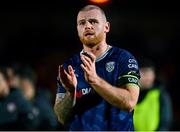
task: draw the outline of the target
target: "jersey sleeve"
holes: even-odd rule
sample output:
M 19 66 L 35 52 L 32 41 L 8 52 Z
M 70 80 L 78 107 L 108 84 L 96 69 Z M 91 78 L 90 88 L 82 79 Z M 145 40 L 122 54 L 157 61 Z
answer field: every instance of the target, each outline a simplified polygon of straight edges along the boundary
M 57 91 L 56 95 L 62 95 L 66 93 L 66 91 L 64 87 L 62 85 L 58 77 L 57 78 Z
M 138 63 L 134 56 L 130 53 L 126 51 L 125 51 L 121 54 L 120 58 L 119 69 L 119 74 L 117 84 L 119 86 L 123 86 L 129 84 L 134 84 L 139 86 L 139 81 L 140 77 Z

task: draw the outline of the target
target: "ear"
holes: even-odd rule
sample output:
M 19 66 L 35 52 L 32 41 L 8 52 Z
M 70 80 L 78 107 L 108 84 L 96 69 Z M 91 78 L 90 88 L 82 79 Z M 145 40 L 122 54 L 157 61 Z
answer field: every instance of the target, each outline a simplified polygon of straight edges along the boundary
M 107 22 L 106 21 L 105 26 L 104 32 L 107 33 L 110 31 L 110 24 L 111 23 Z

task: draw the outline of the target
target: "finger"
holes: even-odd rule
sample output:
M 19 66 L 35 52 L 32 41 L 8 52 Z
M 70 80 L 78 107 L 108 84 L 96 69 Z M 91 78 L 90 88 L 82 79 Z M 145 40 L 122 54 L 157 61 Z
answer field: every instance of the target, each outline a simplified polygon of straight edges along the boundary
M 74 71 L 71 65 L 68 66 L 68 71 L 70 75 L 74 76 Z
M 60 79 L 60 65 L 58 68 L 58 72 L 57 81 L 57 85 L 59 86 L 61 82 Z
M 63 65 L 60 65 L 59 68 L 59 74 L 58 75 L 60 79 L 61 75 L 65 74 L 64 73 L 64 70 Z
M 60 65 L 59 68 L 59 72 L 60 76 L 66 75 L 64 71 L 66 70 L 64 69 L 63 65 Z
M 84 55 L 80 55 L 89 63 L 90 66 L 92 64 L 92 60 L 88 57 Z
M 84 66 L 90 68 L 90 65 L 88 61 L 86 60 L 84 56 L 81 56 L 81 60 L 83 61 Z M 92 63 L 92 62 L 91 61 L 91 63 Z
M 66 87 L 68 83 L 69 74 L 67 73 L 62 64 L 59 68 L 60 73 L 59 71 L 60 74 L 60 78 L 59 78 L 61 83 L 64 88 L 66 88 Z
M 60 77 L 60 68 L 61 66 L 59 64 L 58 71 L 58 78 L 57 76 L 58 80 Z
M 80 65 L 83 70 L 83 71 L 87 73 L 87 68 L 82 64 Z
M 62 84 L 64 82 L 61 80 L 64 80 L 66 76 L 65 72 L 64 74 L 64 69 L 62 65 L 60 65 L 59 68 L 59 78 Z
M 59 81 L 61 85 L 62 84 L 64 86 L 62 78 L 64 77 L 61 77 L 60 72 L 60 65 L 59 67 L 59 72 L 58 79 L 58 83 Z
M 96 59 L 96 57 L 93 53 L 89 52 L 88 53 L 88 54 L 91 58 L 94 63 Z
M 63 80 L 67 79 L 68 74 L 64 68 L 63 65 L 61 65 L 59 70 L 60 72 L 59 71 L 60 75 L 60 79 Z
M 84 55 L 91 59 L 91 61 L 93 61 L 91 57 L 87 52 L 83 52 L 82 55 Z
M 58 72 L 58 78 L 60 81 L 60 76 L 61 68 L 60 70 L 61 65 L 59 65 Z

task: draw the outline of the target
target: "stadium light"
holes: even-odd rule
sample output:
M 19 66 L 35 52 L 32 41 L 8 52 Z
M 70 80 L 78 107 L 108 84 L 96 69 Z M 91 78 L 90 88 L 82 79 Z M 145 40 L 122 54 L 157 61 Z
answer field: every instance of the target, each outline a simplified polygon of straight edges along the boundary
M 106 4 L 110 2 L 112 0 L 89 0 L 89 2 L 96 4 Z

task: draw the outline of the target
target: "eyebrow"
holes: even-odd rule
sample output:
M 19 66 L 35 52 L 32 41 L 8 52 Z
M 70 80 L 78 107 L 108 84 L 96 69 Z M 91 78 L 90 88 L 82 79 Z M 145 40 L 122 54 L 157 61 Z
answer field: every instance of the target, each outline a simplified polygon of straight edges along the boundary
M 82 22 L 86 20 L 84 19 L 82 19 L 77 22 Z
M 91 18 L 87 21 L 93 21 L 98 22 L 98 19 L 92 18 L 91 20 Z
M 94 18 L 89 18 L 88 21 L 93 21 L 98 22 L 98 20 Z M 82 19 L 77 22 L 82 22 L 86 21 L 86 19 Z

